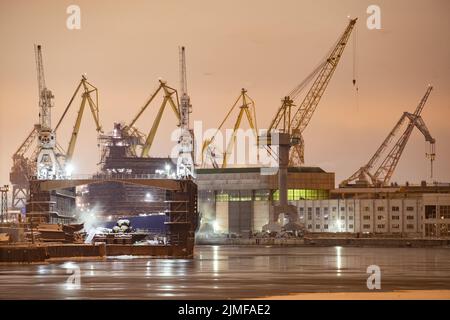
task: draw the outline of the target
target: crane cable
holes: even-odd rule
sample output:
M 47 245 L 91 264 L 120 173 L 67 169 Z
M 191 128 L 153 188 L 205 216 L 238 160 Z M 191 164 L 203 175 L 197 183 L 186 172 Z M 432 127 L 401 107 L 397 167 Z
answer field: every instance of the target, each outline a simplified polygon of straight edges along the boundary
M 352 82 L 355 89 L 356 109 L 359 110 L 359 86 L 357 82 L 358 74 L 358 54 L 357 37 L 358 29 L 356 25 L 353 34 L 353 78 Z

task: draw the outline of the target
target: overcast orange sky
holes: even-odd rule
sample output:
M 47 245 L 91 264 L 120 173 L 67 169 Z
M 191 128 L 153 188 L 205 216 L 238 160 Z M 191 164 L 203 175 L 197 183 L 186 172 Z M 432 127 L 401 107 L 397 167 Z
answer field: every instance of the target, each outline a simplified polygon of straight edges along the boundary
M 99 88 L 101 121 L 106 131 L 110 131 L 115 120 L 129 121 L 157 85 L 158 78 L 163 78 L 178 89 L 178 45 L 185 45 L 187 49 L 188 87 L 194 110 L 191 120 L 202 120 L 204 128 L 217 127 L 243 86 L 256 103 L 259 128 L 267 127 L 280 104 L 280 99 L 305 78 L 330 48 L 348 23 L 347 16 L 358 17 L 357 42 L 359 96 L 352 86 L 353 45 L 349 44 L 338 68 L 304 135 L 306 143 L 306 164 L 320 166 L 326 170 L 336 172 L 336 183 L 350 175 L 368 160 L 404 111 L 413 112 L 430 82 L 435 88 L 422 115 L 437 143 L 437 157 L 435 165 L 435 179 L 441 182 L 450 182 L 450 58 L 450 1 L 444 0 L 369 0 L 318 0 L 312 1 L 290 0 L 228 0 L 100 1 L 96 0 L 48 1 L 2 0 L 0 4 L 0 38 L 2 42 L 0 56 L 0 184 L 8 184 L 12 155 L 38 120 L 38 98 L 33 43 L 42 43 L 46 83 L 55 94 L 54 123 L 59 118 L 82 74 L 86 73 L 90 82 Z M 392 180 L 400 182 L 408 181 L 416 183 L 428 178 L 429 163 L 425 158 L 425 142 L 420 133 L 415 129 Z M 74 160 L 77 173 L 94 173 L 99 158 L 93 121 L 86 112 Z M 170 150 L 169 135 L 176 120 L 167 112 L 151 154 L 166 156 Z M 381 7 L 382 30 L 368 30 L 366 9 L 372 3 Z M 67 8 L 71 3 L 81 7 L 81 30 L 66 29 Z M 67 145 L 75 115 L 73 111 L 62 127 L 58 139 L 63 146 Z M 155 104 L 137 125 L 148 132 L 155 113 Z

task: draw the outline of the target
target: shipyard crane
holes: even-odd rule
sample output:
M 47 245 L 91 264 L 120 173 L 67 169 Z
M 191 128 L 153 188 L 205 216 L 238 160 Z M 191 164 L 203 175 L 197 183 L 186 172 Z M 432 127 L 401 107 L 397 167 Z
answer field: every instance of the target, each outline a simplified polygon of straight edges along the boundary
M 83 116 L 86 103 L 87 102 L 91 111 L 91 113 L 95 123 L 97 133 L 103 133 L 99 118 L 98 95 L 98 89 L 86 80 L 88 79 L 83 75 L 77 87 L 56 126 L 54 132 L 56 133 L 61 124 L 79 92 L 81 91 L 81 101 L 80 105 L 67 149 L 63 153 L 65 175 L 70 176 L 72 171 L 71 164 L 72 158 L 74 153 L 78 135 L 80 130 L 81 121 Z
M 240 111 L 236 119 L 230 139 L 223 154 L 222 168 L 227 168 L 229 157 L 233 151 L 236 141 L 236 134 L 241 125 L 242 119 L 245 115 L 256 142 L 258 139 L 258 133 L 256 119 L 256 110 L 254 101 L 248 96 L 246 89 L 242 88 L 239 96 L 229 110 L 225 117 L 212 137 L 204 140 L 202 147 L 202 166 L 205 167 L 207 160 L 210 160 L 213 167 L 215 168 L 219 168 L 216 158 L 217 158 L 216 148 L 214 146 L 215 139 L 225 123 L 237 106 L 239 106 Z
M 190 178 L 195 176 L 194 163 L 193 133 L 189 125 L 189 115 L 192 111 L 192 106 L 190 102 L 190 98 L 187 92 L 186 58 L 185 55 L 185 48 L 184 46 L 179 49 L 180 79 L 180 106 L 179 110 L 180 118 L 180 134 L 178 142 L 177 174 L 178 178 Z
M 12 207 L 16 209 L 25 207 L 26 202 L 29 192 L 29 176 L 35 175 L 37 154 L 38 150 L 36 147 L 32 148 L 33 144 L 36 144 L 40 129 L 40 125 L 36 124 L 26 138 L 21 144 L 12 157 L 13 163 L 10 173 L 10 180 L 12 187 Z M 26 155 L 30 153 L 32 149 L 31 155 Z
M 337 43 L 326 57 L 313 71 L 307 78 L 290 92 L 282 101 L 282 105 L 278 110 L 269 127 L 268 132 L 275 131 L 289 134 L 291 137 L 291 147 L 289 157 L 289 166 L 301 166 L 304 162 L 304 143 L 302 134 L 309 123 L 334 73 L 343 53 L 352 31 L 357 21 L 357 18 L 350 20 L 344 32 L 337 41 Z M 314 82 L 301 103 L 297 107 L 294 103 L 298 99 L 301 93 L 306 86 L 315 76 Z
M 64 175 L 63 169 L 57 157 L 57 152 L 56 135 L 51 126 L 51 109 L 53 106 L 53 93 L 46 87 L 43 64 L 41 45 L 35 45 L 35 51 L 37 72 L 37 76 L 39 92 L 39 115 L 40 123 L 38 137 L 38 148 L 36 166 L 36 175 L 38 179 L 58 179 L 63 177 Z
M 179 125 L 181 118 L 179 107 L 177 90 L 167 85 L 166 81 L 160 80 L 158 87 L 151 95 L 140 109 L 136 115 L 129 124 L 124 126 L 121 133 L 122 137 L 132 140 L 134 143 L 130 148 L 132 156 L 137 157 L 137 144 L 142 146 L 140 157 L 148 157 L 151 148 L 164 111 L 168 103 L 170 105 L 176 117 Z M 160 92 L 164 92 L 164 97 L 148 135 L 145 135 L 138 130 L 135 126 L 136 123 L 147 108 Z
M 433 174 L 433 162 L 435 159 L 435 140 L 431 135 L 421 116 L 421 113 L 432 91 L 433 87 L 429 86 L 416 109 L 414 113 L 404 112 L 399 120 L 378 149 L 366 165 L 362 167 L 347 179 L 341 182 L 340 186 L 343 187 L 347 186 L 354 182 L 357 185 L 366 185 L 379 187 L 388 185 L 398 163 L 404 149 L 414 128 L 417 127 L 424 136 L 425 140 L 430 146 L 430 151 L 425 155 L 431 160 L 431 178 Z M 408 121 L 407 127 L 375 172 L 370 173 L 379 160 L 395 136 L 406 121 Z

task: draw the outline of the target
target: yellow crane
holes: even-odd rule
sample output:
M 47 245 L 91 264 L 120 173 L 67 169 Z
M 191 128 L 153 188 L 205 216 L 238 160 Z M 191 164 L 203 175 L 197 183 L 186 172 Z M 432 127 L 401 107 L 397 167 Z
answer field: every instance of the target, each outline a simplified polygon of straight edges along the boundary
M 214 168 L 218 168 L 219 166 L 216 159 L 216 153 L 213 144 L 217 135 L 235 108 L 239 105 L 240 110 L 234 125 L 232 134 L 225 151 L 223 154 L 222 168 L 227 168 L 229 157 L 233 151 L 236 141 L 236 137 L 237 131 L 240 127 L 244 113 L 254 136 L 256 142 L 258 135 L 257 128 L 255 103 L 247 94 L 247 90 L 242 87 L 241 93 L 226 115 L 224 119 L 215 133 L 212 137 L 203 141 L 202 148 L 202 166 L 206 167 L 206 160 L 209 158 Z
M 83 75 L 80 81 L 67 106 L 57 124 L 54 131 L 57 131 L 70 108 L 77 95 L 81 90 L 81 101 L 80 105 L 74 126 L 72 131 L 70 140 L 66 151 L 64 155 L 65 164 L 64 165 L 66 170 L 70 170 L 69 167 L 74 153 L 78 135 L 79 134 L 81 122 L 86 104 L 88 104 L 96 126 L 96 131 L 101 134 L 102 128 L 100 124 L 99 116 L 98 97 L 98 89 L 86 80 L 88 79 Z M 94 95 L 94 98 L 91 96 Z
M 167 85 L 165 81 L 159 80 L 159 86 L 147 100 L 136 115 L 129 124 L 124 127 L 122 133 L 125 136 L 134 137 L 142 146 L 141 157 L 148 157 L 157 131 L 163 114 L 168 103 L 175 114 L 179 125 L 181 119 L 179 107 L 179 102 L 177 90 Z M 141 133 L 135 126 L 136 123 L 141 116 L 154 99 L 155 99 L 159 92 L 163 92 L 164 94 L 163 100 L 158 111 L 148 135 L 146 136 Z M 131 147 L 132 156 L 137 156 L 136 144 Z
M 291 145 L 289 157 L 289 166 L 301 166 L 304 162 L 304 144 L 302 134 L 309 123 L 319 102 L 333 75 L 339 62 L 354 27 L 358 19 L 350 19 L 350 20 L 345 30 L 324 60 L 320 63 L 306 79 L 291 91 L 282 101 L 282 105 L 278 110 L 269 127 L 268 132 L 277 131 L 291 135 Z M 306 86 L 315 76 L 315 80 L 301 103 L 297 107 L 294 103 Z

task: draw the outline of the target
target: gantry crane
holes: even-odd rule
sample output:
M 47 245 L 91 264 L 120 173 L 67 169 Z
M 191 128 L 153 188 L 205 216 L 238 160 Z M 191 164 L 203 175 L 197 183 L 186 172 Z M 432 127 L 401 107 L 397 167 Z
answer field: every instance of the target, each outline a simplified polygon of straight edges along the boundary
M 193 138 L 193 133 L 190 129 L 189 124 L 189 115 L 192 111 L 192 106 L 190 102 L 190 98 L 187 92 L 187 81 L 186 66 L 185 47 L 181 47 L 179 50 L 180 59 L 179 63 L 180 63 L 180 106 L 179 110 L 180 114 L 180 134 L 178 142 L 177 176 L 181 178 L 190 178 L 195 176 Z
M 102 129 L 99 118 L 98 95 L 98 89 L 86 80 L 88 79 L 83 75 L 77 87 L 56 126 L 54 132 L 56 133 L 66 115 L 79 92 L 82 90 L 80 105 L 67 149 L 63 154 L 64 162 L 64 170 L 66 175 L 70 176 L 72 169 L 71 162 L 73 157 L 78 135 L 80 130 L 81 121 L 83 116 L 86 103 L 87 102 L 90 108 L 96 127 L 97 133 L 102 133 Z M 94 100 L 91 95 L 94 95 Z
M 218 168 L 216 149 L 213 144 L 217 135 L 220 131 L 225 123 L 232 113 L 235 108 L 239 106 L 240 110 L 234 125 L 232 133 L 225 150 L 223 153 L 223 159 L 221 167 L 226 168 L 228 164 L 228 160 L 233 151 L 236 141 L 236 136 L 237 132 L 240 127 L 244 113 L 246 117 L 253 134 L 256 142 L 257 142 L 258 138 L 255 103 L 247 94 L 247 90 L 242 87 L 241 93 L 227 113 L 225 117 L 212 137 L 204 140 L 202 147 L 202 166 L 205 167 L 209 159 L 214 168 Z
M 148 157 L 158 128 L 167 103 L 170 105 L 177 119 L 179 126 L 181 118 L 179 107 L 179 102 L 177 90 L 167 85 L 165 81 L 159 79 L 159 86 L 149 98 L 129 124 L 124 126 L 121 133 L 122 137 L 130 138 L 135 141 L 134 145 L 130 146 L 130 149 L 132 156 L 137 156 L 137 144 L 142 146 L 140 157 Z M 164 97 L 162 103 L 154 120 L 149 134 L 145 136 L 135 126 L 136 123 L 147 108 L 155 98 L 159 92 L 164 92 Z
M 398 163 L 404 149 L 414 128 L 417 127 L 424 136 L 426 141 L 430 144 L 430 151 L 426 155 L 431 160 L 431 178 L 433 174 L 433 162 L 435 159 L 435 140 L 431 135 L 421 116 L 421 113 L 432 91 L 433 87 L 429 86 L 413 114 L 404 111 L 404 113 L 378 149 L 366 165 L 362 167 L 347 179 L 341 182 L 340 186 L 344 187 L 354 182 L 358 185 L 366 185 L 379 187 L 388 185 Z M 406 121 L 408 121 L 407 127 L 375 172 L 370 173 L 399 130 Z
M 348 25 L 329 54 L 313 71 L 307 78 L 290 92 L 282 101 L 282 105 L 278 110 L 269 127 L 268 132 L 275 131 L 289 134 L 291 137 L 291 147 L 289 157 L 289 166 L 301 166 L 304 162 L 304 143 L 302 134 L 309 123 L 319 102 L 325 91 L 339 62 L 357 20 L 357 18 L 350 20 Z M 297 107 L 294 103 L 306 86 L 316 75 L 316 77 L 311 87 L 301 103 Z

